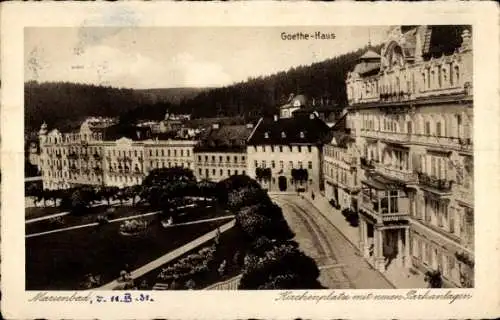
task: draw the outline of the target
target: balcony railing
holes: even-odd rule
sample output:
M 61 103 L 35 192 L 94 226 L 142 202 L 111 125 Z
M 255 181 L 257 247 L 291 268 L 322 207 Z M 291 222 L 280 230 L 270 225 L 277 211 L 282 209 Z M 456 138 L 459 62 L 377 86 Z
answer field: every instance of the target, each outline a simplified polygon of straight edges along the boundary
M 444 137 L 440 136 L 429 135 L 410 133 L 394 132 L 378 131 L 366 129 L 361 129 L 361 136 L 396 143 L 414 143 L 431 145 L 440 147 L 456 149 L 464 151 L 473 151 L 473 140 L 470 138 Z
M 418 172 L 418 177 L 419 183 L 442 191 L 451 191 L 452 185 L 452 181 L 443 179 L 439 179 L 422 172 Z
M 375 217 L 380 219 L 383 221 L 397 221 L 402 219 L 405 220 L 409 215 L 409 202 L 408 198 L 397 198 L 397 210 L 391 209 L 392 212 L 388 212 L 389 208 L 387 198 L 381 199 L 374 198 L 370 199 L 367 194 L 363 194 L 361 203 L 360 207 Z
M 384 165 L 380 163 L 375 163 L 375 169 L 377 172 L 390 178 L 392 178 L 408 183 L 417 183 L 418 181 L 418 177 L 416 173 L 408 171 L 405 171 L 389 167 Z

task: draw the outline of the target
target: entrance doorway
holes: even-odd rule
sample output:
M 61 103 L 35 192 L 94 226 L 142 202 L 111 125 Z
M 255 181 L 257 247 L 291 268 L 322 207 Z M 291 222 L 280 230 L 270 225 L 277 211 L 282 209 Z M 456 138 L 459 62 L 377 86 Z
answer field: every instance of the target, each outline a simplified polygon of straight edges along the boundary
M 278 181 L 279 190 L 282 192 L 286 191 L 287 189 L 287 181 L 286 177 L 282 176 L 279 176 Z

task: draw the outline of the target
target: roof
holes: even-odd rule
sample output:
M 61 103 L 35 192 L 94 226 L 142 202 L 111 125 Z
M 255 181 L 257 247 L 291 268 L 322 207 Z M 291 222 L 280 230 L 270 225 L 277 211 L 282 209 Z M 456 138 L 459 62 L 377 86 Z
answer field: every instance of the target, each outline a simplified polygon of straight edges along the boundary
M 211 128 L 201 134 L 199 146 L 194 147 L 196 151 L 243 151 L 246 147 L 246 141 L 253 129 L 248 127 L 245 125 L 223 125 L 218 128 Z
M 105 141 L 112 141 L 117 140 L 124 137 L 130 139 L 134 141 L 140 141 L 152 138 L 151 137 L 151 132 L 150 128 L 146 127 L 141 127 L 126 125 L 122 125 L 118 124 L 108 127 L 104 132 L 104 137 L 103 137 Z
M 364 60 L 379 59 L 381 58 L 379 54 L 374 51 L 370 49 L 368 49 L 360 58 L 360 60 Z
M 349 142 L 354 142 L 354 138 L 350 135 L 350 131 L 346 126 L 347 113 L 345 113 L 334 125 L 332 128 L 332 136 L 331 143 L 336 146 L 343 148 L 347 148 Z
M 311 119 L 311 114 L 302 114 L 302 113 L 289 118 L 273 119 L 263 118 L 257 126 L 254 132 L 248 142 L 249 145 L 292 144 L 322 144 L 327 142 L 330 137 L 330 129 L 326 123 L 313 115 Z

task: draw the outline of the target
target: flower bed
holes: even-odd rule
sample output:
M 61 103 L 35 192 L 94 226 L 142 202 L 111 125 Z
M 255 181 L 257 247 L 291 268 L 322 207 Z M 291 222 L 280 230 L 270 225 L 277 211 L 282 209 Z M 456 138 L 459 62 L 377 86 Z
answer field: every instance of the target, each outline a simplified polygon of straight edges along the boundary
M 174 264 L 163 269 L 158 276 L 158 281 L 164 281 L 181 280 L 202 273 L 209 271 L 209 266 L 211 262 L 213 262 L 216 249 L 214 245 L 210 247 L 205 247 L 201 249 L 196 253 L 192 253 L 181 259 Z
M 138 235 L 144 233 L 147 229 L 149 225 L 148 221 L 136 219 L 129 219 L 131 220 L 126 220 L 120 225 L 119 232 L 122 235 L 127 236 L 131 236 Z

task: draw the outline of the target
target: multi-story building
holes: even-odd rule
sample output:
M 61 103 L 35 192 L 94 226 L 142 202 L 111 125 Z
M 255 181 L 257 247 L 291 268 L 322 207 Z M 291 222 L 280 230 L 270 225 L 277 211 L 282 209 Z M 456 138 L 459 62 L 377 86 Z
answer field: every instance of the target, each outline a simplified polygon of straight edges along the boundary
M 247 166 L 246 141 L 251 132 L 253 127 L 251 124 L 243 125 L 227 125 L 213 124 L 211 129 L 204 132 L 200 138 L 199 144 L 194 148 L 195 166 L 195 175 L 198 180 L 207 179 L 213 181 L 218 181 L 229 177 L 233 175 L 246 174 Z
M 103 185 L 103 179 L 102 161 L 103 149 L 103 132 L 112 122 L 99 122 L 92 118 L 93 121 L 85 121 L 81 126 L 79 131 L 71 133 L 63 133 L 56 129 L 47 132 L 47 125 L 43 124 L 39 133 L 40 145 L 40 163 L 42 174 L 44 188 L 51 189 L 60 189 L 78 185 Z
M 187 168 L 194 171 L 194 147 L 198 142 L 194 140 L 184 139 L 163 139 L 161 134 L 150 140 L 144 142 L 146 162 L 145 164 L 146 172 L 149 172 L 156 168 L 179 167 Z
M 272 118 L 261 118 L 247 141 L 247 150 L 248 160 L 247 171 L 249 176 L 260 181 L 263 187 L 271 191 L 295 191 L 299 189 L 319 191 L 323 189 L 322 160 L 322 150 L 324 143 L 330 139 L 330 128 L 314 113 L 302 114 L 296 116 L 281 118 L 276 115 Z M 257 171 L 267 170 L 263 180 Z M 295 169 L 303 169 L 306 174 L 300 173 Z
M 345 209 L 358 210 L 358 194 L 360 190 L 360 173 L 358 169 L 359 153 L 356 148 L 355 141 L 350 134 L 350 130 L 346 128 L 346 114 L 332 127 L 332 140 L 324 146 L 323 156 L 324 170 L 323 169 L 325 184 L 325 197 L 339 206 L 341 210 Z
M 49 189 L 62 189 L 80 185 L 125 187 L 140 184 L 145 176 L 153 169 L 177 166 L 194 169 L 194 157 L 193 148 L 197 141 L 184 139 L 167 139 L 160 134 L 155 136 L 151 136 L 151 129 L 144 127 L 131 128 L 124 126 L 114 126 L 113 123 L 104 122 L 103 126 L 86 120 L 77 132 L 62 133 L 55 129 L 48 132 L 45 123 L 39 132 L 41 149 L 40 158 L 44 188 Z
M 378 270 L 386 271 L 393 262 L 407 268 L 413 267 L 422 270 L 440 270 L 447 285 L 473 287 L 474 239 L 473 137 L 472 42 L 470 30 L 463 26 L 408 26 L 393 28 L 379 55 L 371 50 L 361 58 L 360 62 L 346 80 L 349 106 L 347 125 L 361 153 L 360 168 L 362 175 L 359 211 L 360 221 L 360 246 L 364 255 Z

